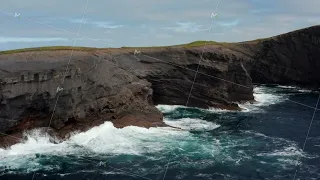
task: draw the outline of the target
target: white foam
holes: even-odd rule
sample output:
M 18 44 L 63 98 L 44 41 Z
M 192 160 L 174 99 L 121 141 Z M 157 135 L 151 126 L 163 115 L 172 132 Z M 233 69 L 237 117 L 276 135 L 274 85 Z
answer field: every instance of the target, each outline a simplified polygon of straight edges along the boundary
M 53 149 L 59 152 L 60 150 L 64 150 L 65 147 L 62 147 L 58 146 L 49 140 L 53 138 L 48 135 L 49 134 L 44 134 L 42 130 L 40 129 L 34 129 L 34 130 L 24 133 L 27 138 L 27 140 L 21 143 L 16 144 L 10 147 L 9 150 L 5 150 L 1 149 L 4 151 L 0 157 L 5 154 L 7 156 L 24 155 L 28 155 L 38 153 L 53 153 Z
M 254 98 L 258 103 L 254 105 L 259 106 L 267 106 L 273 104 L 279 103 L 284 101 L 285 99 L 283 95 L 277 95 L 272 91 L 268 92 L 267 88 L 263 87 L 258 87 L 254 88 Z
M 292 156 L 297 156 L 301 157 L 304 156 L 304 155 L 301 149 L 298 148 L 294 146 L 288 146 L 290 147 L 286 147 L 280 150 L 276 150 L 272 152 L 266 153 L 261 153 L 256 155 L 261 156 L 279 156 L 283 157 Z
M 222 109 L 218 108 L 210 107 L 209 109 L 205 109 L 194 107 L 190 107 L 179 105 L 157 105 L 156 108 L 158 108 L 161 112 L 166 113 L 172 112 L 176 110 L 178 109 L 176 108 L 189 108 L 196 109 L 202 111 L 206 111 L 218 113 L 230 112 L 234 112 L 231 110 Z
M 70 155 L 74 155 L 89 156 L 97 154 L 117 155 L 121 154 L 142 155 L 153 153 L 157 153 L 160 151 L 167 151 L 174 146 L 184 148 L 183 146 L 180 147 L 176 141 L 193 138 L 188 131 L 176 130 L 167 127 L 157 128 L 149 128 L 149 129 L 131 126 L 120 129 L 115 128 L 111 122 L 107 122 L 97 127 L 95 127 L 85 132 L 74 134 L 70 139 L 58 144 L 51 143 L 49 136 L 38 133 L 41 131 L 35 130 L 27 135 L 27 140 L 21 143 L 14 145 L 7 149 L 0 149 L 0 167 L 10 167 L 10 169 L 26 169 L 26 171 L 34 171 L 43 168 L 56 168 L 49 165 L 45 167 L 38 162 L 38 155 L 42 156 L 43 154 L 61 156 Z
M 178 108 L 183 107 L 181 108 L 186 108 L 185 106 L 177 105 L 157 105 L 156 108 L 158 108 L 161 112 L 166 113 L 172 112 L 173 111 L 177 109 Z
M 297 160 L 288 159 L 278 158 L 280 159 L 276 159 L 280 162 L 282 163 L 280 164 L 285 164 L 297 166 L 297 165 L 301 164 L 301 162 Z
M 279 103 L 285 101 L 287 97 L 285 95 L 277 94 L 272 89 L 265 87 L 255 87 L 253 90 L 254 94 L 253 92 L 254 100 L 257 102 L 249 103 L 251 102 L 241 103 L 240 102 L 239 107 L 243 109 L 244 112 L 253 112 L 257 111 L 259 112 L 262 110 L 261 107 Z
M 298 89 L 299 92 L 307 93 L 311 93 L 312 91 L 313 90 L 302 89 Z
M 284 138 L 276 137 L 268 136 L 262 133 L 257 132 L 248 130 L 241 130 L 241 132 L 248 134 L 252 135 L 250 136 L 255 136 L 264 138 L 268 139 L 272 139 L 273 142 L 281 142 L 281 144 L 285 143 L 290 144 L 291 144 L 291 145 L 295 143 L 295 142 L 289 140 Z
M 298 87 L 291 86 L 287 86 L 279 85 L 276 87 L 287 89 L 296 89 Z
M 120 154 L 127 154 L 140 155 L 146 157 L 150 160 L 163 160 L 170 155 L 179 156 L 190 158 L 190 160 L 182 162 L 187 166 L 207 167 L 217 162 L 231 162 L 239 165 L 246 162 L 246 159 L 251 159 L 250 153 L 246 154 L 245 150 L 234 151 L 236 147 L 247 146 L 251 143 L 252 139 L 237 139 L 233 136 L 214 137 L 206 138 L 195 135 L 187 131 L 179 130 L 175 130 L 171 128 L 151 128 L 149 129 L 131 126 L 120 129 L 115 128 L 111 122 L 106 122 L 85 132 L 72 135 L 70 139 L 59 144 L 54 144 L 50 142 L 50 138 L 36 130 L 28 134 L 28 140 L 22 143 L 17 144 L 8 149 L 0 149 L 0 168 L 6 166 L 21 171 L 35 171 L 39 169 L 60 169 L 59 165 L 45 164 L 38 162 L 41 159 L 36 157 L 36 154 L 41 154 L 56 155 L 60 157 L 64 155 L 89 156 L 97 156 L 97 154 L 104 154 L 116 156 Z M 180 127 L 186 129 L 207 129 L 211 130 L 220 127 L 217 124 L 199 119 L 184 118 L 176 121 L 165 119 L 165 122 L 173 126 Z M 295 148 L 290 147 L 280 150 L 266 153 L 260 155 L 275 156 L 279 155 L 279 158 L 285 159 L 288 153 L 299 154 Z M 192 159 L 200 156 L 209 158 L 199 161 Z M 276 141 L 283 143 L 281 140 L 273 139 Z M 268 137 L 262 134 L 257 134 L 260 136 Z
M 182 129 L 189 130 L 212 130 L 217 128 L 221 126 L 215 123 L 203 120 L 194 118 L 181 118 L 183 119 L 173 120 L 164 119 L 164 122 L 169 125 L 174 127 L 178 127 Z
M 222 109 L 210 107 L 208 111 L 218 113 L 230 112 L 234 112 L 232 110 Z
M 115 128 L 110 122 L 107 122 L 101 126 L 93 128 L 86 132 L 77 134 L 70 139 L 71 142 L 78 144 L 93 151 L 99 153 L 124 154 L 133 154 L 138 155 L 142 153 L 149 152 L 154 152 L 163 150 L 164 146 L 160 144 L 161 141 L 172 137 L 173 138 L 176 136 L 184 136 L 183 132 L 172 131 L 168 128 L 152 128 L 148 129 L 137 127 L 131 126 L 120 129 Z M 157 142 L 153 142 L 155 138 L 159 140 Z
M 27 140 L 24 142 L 16 144 L 7 149 L 0 149 L 0 159 L 18 155 L 27 155 L 44 154 L 46 153 L 51 154 L 62 155 L 79 153 L 79 151 L 84 149 L 88 152 L 106 153 L 113 154 L 140 154 L 146 152 L 155 152 L 161 150 L 166 147 L 158 143 L 177 137 L 187 137 L 190 132 L 184 131 L 175 131 L 170 128 L 150 128 L 148 129 L 134 126 L 130 126 L 120 129 L 115 128 L 111 122 L 106 122 L 101 125 L 84 132 L 73 135 L 70 139 L 58 144 L 50 143 L 50 136 L 38 133 L 41 131 L 34 130 L 27 135 Z M 153 141 L 157 138 L 157 142 Z
M 277 86 L 278 88 L 289 89 L 295 91 L 306 93 L 310 93 L 313 91 L 309 89 L 304 89 L 299 87 L 291 86 L 285 86 L 279 85 Z

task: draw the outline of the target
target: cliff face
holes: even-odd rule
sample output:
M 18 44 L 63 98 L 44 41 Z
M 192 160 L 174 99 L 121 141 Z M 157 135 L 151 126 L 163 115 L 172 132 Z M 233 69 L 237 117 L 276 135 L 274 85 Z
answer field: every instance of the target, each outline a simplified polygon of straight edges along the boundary
M 148 80 L 152 84 L 153 94 L 153 102 L 156 104 L 173 104 L 201 107 L 206 108 L 211 107 L 215 107 L 231 109 L 239 109 L 237 105 L 230 102 L 237 100 L 253 100 L 251 79 L 242 65 L 241 61 L 233 60 L 230 54 L 224 52 L 214 47 L 206 46 L 203 53 L 203 47 L 191 48 L 166 48 L 155 50 L 143 51 L 143 55 L 138 56 L 132 61 L 132 55 L 123 54 L 115 58 L 119 67 L 126 69 L 140 78 Z M 197 66 L 200 61 L 200 67 Z M 228 83 L 233 82 L 234 84 Z
M 22 131 L 38 127 L 46 127 L 50 126 L 55 134 L 63 138 L 68 136 L 69 132 L 76 130 L 82 131 L 106 121 L 112 121 L 116 127 L 123 127 L 129 125 L 148 127 L 165 125 L 162 120 L 162 113 L 155 108 L 154 104 L 173 104 L 186 105 L 188 100 L 188 106 L 225 108 L 230 109 L 239 109 L 238 105 L 230 102 L 236 100 L 253 100 L 251 79 L 240 61 L 235 61 L 231 58 L 224 59 L 228 56 L 219 57 L 215 52 L 222 54 L 221 50 L 217 50 L 211 47 L 207 47 L 202 59 L 200 68 L 197 70 L 202 47 L 189 49 L 181 48 L 155 49 L 144 50 L 142 55 L 135 56 L 123 49 L 103 50 L 94 50 L 85 52 L 74 51 L 67 69 L 71 51 L 62 51 L 26 52 L 0 56 L 1 101 L 0 108 L 1 132 L 21 136 Z M 237 83 L 245 87 L 240 89 L 237 84 L 231 84 L 226 81 Z M 195 83 L 193 84 L 196 73 Z
M 112 59 L 105 58 L 103 53 L 97 52 L 74 52 L 67 69 L 68 61 L 70 57 L 70 51 L 63 51 L 59 52 L 34 52 L 11 55 L 5 55 L 0 57 L 1 76 L 0 115 L 1 122 L 0 131 L 10 134 L 37 127 L 46 127 L 50 125 L 51 128 L 59 132 L 59 136 L 65 137 L 68 132 L 75 130 L 84 130 L 108 120 L 114 122 L 115 126 L 120 127 L 126 126 L 129 123 L 147 127 L 154 126 L 163 126 L 162 119 L 162 114 L 156 108 L 152 106 L 152 94 L 151 83 L 144 79 L 141 79 L 130 73 L 116 66 Z M 132 114 L 136 117 L 132 123 Z
M 0 132 L 21 137 L 21 131 L 38 127 L 50 127 L 51 132 L 62 138 L 68 137 L 68 133 L 77 130 L 83 131 L 106 121 L 112 121 L 117 128 L 132 125 L 147 127 L 158 126 L 165 126 L 162 120 L 162 114 L 153 105 L 160 104 L 172 104 L 202 107 L 214 107 L 230 109 L 240 109 L 234 101 L 248 101 L 253 100 L 252 83 L 274 83 L 314 87 L 319 87 L 320 75 L 319 53 L 320 43 L 319 26 L 302 30 L 259 41 L 228 44 L 207 45 L 203 47 L 193 47 L 147 48 L 141 49 L 141 54 L 133 56 L 134 49 L 93 49 L 86 51 L 74 51 L 70 60 L 71 50 L 22 52 L 8 55 L 4 54 L 0 55 Z M 4 136 L 0 140 L 1 144 L 12 144 L 8 137 Z
M 319 88 L 320 82 L 320 25 L 292 32 L 264 40 L 254 45 L 253 55 L 250 64 L 251 73 L 250 74 L 254 83 L 270 83 L 279 84 L 300 86 L 312 88 Z

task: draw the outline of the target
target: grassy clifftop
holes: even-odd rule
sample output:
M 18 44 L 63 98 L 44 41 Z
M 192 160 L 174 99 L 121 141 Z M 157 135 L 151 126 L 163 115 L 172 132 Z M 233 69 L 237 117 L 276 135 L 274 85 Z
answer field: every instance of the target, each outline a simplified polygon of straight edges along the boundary
M 64 46 L 51 46 L 47 47 L 41 47 L 29 48 L 19 49 L 3 51 L 0 51 L 0 54 L 11 54 L 24 52 L 37 51 L 50 51 L 67 50 L 71 50 L 84 51 L 88 51 L 97 49 L 99 48 L 87 47 L 80 47 Z
M 113 48 L 116 49 L 154 49 L 159 48 L 178 47 L 183 47 L 187 48 L 200 46 L 207 45 L 220 45 L 225 47 L 229 47 L 236 44 L 241 43 L 258 43 L 262 41 L 269 40 L 274 38 L 281 37 L 289 35 L 296 36 L 300 36 L 299 33 L 308 31 L 320 28 L 319 24 L 318 26 L 313 26 L 301 29 L 275 36 L 271 37 L 258 39 L 254 40 L 235 43 L 220 42 L 212 41 L 195 41 L 190 43 L 177 45 L 167 46 L 162 46 L 142 47 L 129 47 Z M 52 51 L 67 50 L 86 51 L 96 50 L 101 49 L 106 49 L 104 48 L 85 47 L 81 47 L 61 46 L 51 46 L 49 47 L 41 47 L 29 48 L 19 49 L 4 51 L 0 51 L 0 55 L 3 54 L 11 54 L 23 52 L 36 51 Z

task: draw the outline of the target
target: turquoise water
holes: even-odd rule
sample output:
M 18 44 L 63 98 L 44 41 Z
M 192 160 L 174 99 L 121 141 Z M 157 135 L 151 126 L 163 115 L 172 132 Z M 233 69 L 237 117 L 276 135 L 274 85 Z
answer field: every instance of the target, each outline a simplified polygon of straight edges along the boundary
M 117 129 L 109 122 L 82 133 L 75 133 L 70 140 L 57 144 L 51 143 L 50 138 L 39 131 L 35 130 L 26 134 L 28 140 L 13 146 L 9 149 L 0 149 L 0 179 L 32 179 L 34 174 L 34 179 L 164 179 L 198 179 L 226 179 L 230 180 L 265 179 L 292 179 L 297 169 L 297 179 L 313 179 L 320 178 L 320 134 L 318 130 L 320 126 L 320 115 L 316 114 L 304 152 L 302 148 L 314 109 L 293 103 L 289 100 L 297 101 L 314 107 L 319 94 L 291 87 L 255 87 L 255 98 L 258 102 L 254 104 L 242 104 L 243 112 L 237 112 L 214 109 L 207 110 L 177 106 L 161 105 L 157 107 L 164 113 L 166 123 L 182 129 L 162 128 L 153 128 L 147 129 L 136 127 L 128 127 L 121 129 Z

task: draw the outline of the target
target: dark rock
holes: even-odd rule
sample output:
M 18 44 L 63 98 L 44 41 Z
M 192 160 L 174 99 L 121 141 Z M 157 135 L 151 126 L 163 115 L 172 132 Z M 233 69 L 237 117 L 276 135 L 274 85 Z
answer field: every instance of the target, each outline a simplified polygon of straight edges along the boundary
M 152 95 L 151 83 L 144 79 L 141 79 L 129 72 L 120 68 L 108 58 L 104 52 L 98 52 L 100 60 L 97 65 L 98 59 L 89 52 L 74 52 L 67 71 L 66 70 L 70 51 L 62 51 L 60 52 L 30 52 L 7 55 L 0 55 L 0 78 L 3 82 L 0 87 L 1 92 L 0 117 L 1 124 L 0 128 L 0 132 L 8 134 L 18 133 L 38 127 L 50 127 L 60 134 L 61 138 L 65 138 L 69 132 L 76 130 L 86 130 L 105 121 L 110 121 L 133 113 L 140 114 L 148 121 L 158 121 L 162 123 L 162 113 L 155 108 L 150 102 Z M 24 59 L 24 54 L 33 55 L 35 59 L 26 61 Z M 57 93 L 57 87 L 64 88 Z
M 278 36 L 256 43 L 254 46 L 256 50 L 252 58 L 250 75 L 251 75 L 253 82 L 257 83 L 272 84 L 277 84 L 299 86 L 309 88 L 319 88 L 320 84 L 320 60 L 319 62 L 320 54 L 320 25 L 308 28 L 299 30 Z

